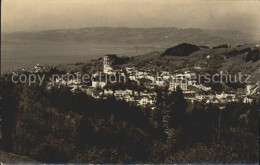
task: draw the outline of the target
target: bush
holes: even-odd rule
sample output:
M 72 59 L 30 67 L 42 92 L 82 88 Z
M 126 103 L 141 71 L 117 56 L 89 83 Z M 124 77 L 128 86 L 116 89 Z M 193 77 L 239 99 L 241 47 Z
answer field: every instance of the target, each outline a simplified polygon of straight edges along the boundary
M 233 152 L 232 148 L 222 143 L 220 144 L 214 144 L 210 146 L 208 146 L 199 143 L 182 151 L 178 152 L 172 156 L 168 159 L 167 158 L 167 162 L 176 163 L 186 163 L 193 162 L 201 163 L 205 162 L 210 163 L 227 163 L 237 162 L 238 156 L 238 155 Z
M 62 139 L 57 139 L 52 136 L 47 136 L 45 142 L 41 144 L 33 150 L 30 153 L 32 157 L 33 158 L 38 161 L 42 162 L 53 163 L 65 163 L 72 159 L 75 148 L 73 145 L 69 144 L 68 144 Z
M 252 60 L 252 62 L 255 62 L 259 60 L 260 58 L 260 50 L 259 49 L 255 49 L 255 50 L 249 52 L 246 57 L 245 61 L 248 62 Z

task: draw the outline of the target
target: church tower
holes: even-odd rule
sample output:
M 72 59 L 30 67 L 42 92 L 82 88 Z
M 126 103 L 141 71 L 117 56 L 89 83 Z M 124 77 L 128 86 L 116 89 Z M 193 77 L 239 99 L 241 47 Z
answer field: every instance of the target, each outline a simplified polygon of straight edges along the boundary
M 105 55 L 103 59 L 103 72 L 107 74 L 108 74 L 113 71 L 112 67 L 111 67 L 114 61 L 114 60 L 117 56 L 113 54 L 108 54 L 110 55 Z

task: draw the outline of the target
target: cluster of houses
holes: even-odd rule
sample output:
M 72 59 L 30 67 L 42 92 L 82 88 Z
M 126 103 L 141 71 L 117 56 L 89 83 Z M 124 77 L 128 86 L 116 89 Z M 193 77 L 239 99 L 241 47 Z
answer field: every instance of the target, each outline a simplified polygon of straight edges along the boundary
M 31 69 L 35 72 L 33 73 L 39 73 L 47 70 L 46 69 L 43 65 L 42 65 L 38 64 L 33 68 Z
M 37 73 L 41 73 L 48 70 L 45 66 L 41 65 L 38 63 L 37 65 L 31 68 L 27 68 L 27 69 L 24 68 L 12 70 L 8 71 L 14 75 L 18 74 L 19 73 L 30 72 Z
M 237 93 L 233 93 L 229 94 L 224 92 L 220 94 L 211 94 L 211 87 L 208 87 L 202 84 L 197 83 L 196 74 L 189 71 L 182 73 L 172 75 L 167 71 L 163 71 L 157 72 L 153 70 L 141 69 L 139 70 L 134 67 L 126 67 L 124 71 L 121 69 L 113 69 L 113 60 L 118 57 L 115 55 L 106 55 L 103 59 L 103 72 L 94 73 L 92 76 L 91 83 L 87 85 L 78 80 L 73 79 L 67 81 L 60 79 L 56 79 L 56 84 L 60 86 L 61 85 L 65 85 L 71 87 L 71 90 L 74 91 L 79 89 L 96 98 L 105 98 L 109 96 L 115 96 L 116 99 L 121 100 L 125 100 L 126 102 L 130 102 L 140 106 L 149 106 L 154 107 L 156 97 L 156 93 L 153 89 L 157 86 L 158 87 L 166 87 L 170 91 L 175 91 L 179 86 L 182 90 L 186 99 L 193 103 L 197 101 L 202 102 L 209 103 L 222 104 L 230 102 L 237 102 L 241 101 L 245 103 L 250 103 L 254 100 L 249 97 L 254 94 L 260 93 L 255 89 L 259 88 L 259 84 L 254 86 L 247 85 L 245 94 L 239 95 Z M 110 79 L 107 79 L 107 76 L 113 76 L 117 78 L 121 76 L 128 81 L 133 81 L 148 90 L 142 91 L 132 90 L 128 89 L 122 90 L 113 90 L 105 87 L 109 82 L 111 83 Z M 113 81 L 114 83 L 119 81 Z
M 101 98 L 105 99 L 110 96 L 114 96 L 116 99 L 125 101 L 136 105 L 146 107 L 144 106 L 149 106 L 153 108 L 155 108 L 154 105 L 156 97 L 156 93 L 154 92 L 143 91 L 129 90 L 130 89 L 122 90 L 117 90 L 105 89 L 102 91 L 91 90 L 90 88 L 86 89 L 84 91 L 95 98 L 99 99 Z
M 249 97 L 245 97 L 241 95 L 237 95 L 233 93 L 232 94 L 228 93 L 225 93 L 224 91 L 220 94 L 214 94 L 216 95 L 210 94 L 195 94 L 195 96 L 191 97 L 185 97 L 186 100 L 190 100 L 193 104 L 195 101 L 199 102 L 203 102 L 207 104 L 211 103 L 216 104 L 224 104 L 234 102 L 240 102 L 240 101 L 244 103 L 252 103 L 253 101 L 253 99 Z

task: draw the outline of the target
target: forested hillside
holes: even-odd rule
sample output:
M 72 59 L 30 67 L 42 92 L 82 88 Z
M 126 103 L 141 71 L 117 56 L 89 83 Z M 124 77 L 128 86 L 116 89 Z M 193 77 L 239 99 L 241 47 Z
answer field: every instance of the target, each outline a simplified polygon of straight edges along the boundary
M 125 102 L 117 101 L 113 97 L 97 100 L 80 91 L 72 93 L 68 88 L 54 88 L 49 91 L 44 86 L 17 84 L 12 83 L 9 76 L 5 74 L 2 78 L 1 90 L 2 96 L 2 150 L 29 157 L 39 162 L 64 163 L 71 162 L 84 163 L 160 163 L 187 162 L 246 163 L 258 163 L 258 123 L 257 110 L 259 103 L 248 104 L 240 103 L 230 103 L 222 110 L 212 104 L 206 105 L 202 103 L 190 104 L 185 100 L 180 89 L 170 94 L 164 89 L 157 89 L 156 109 L 140 108 Z

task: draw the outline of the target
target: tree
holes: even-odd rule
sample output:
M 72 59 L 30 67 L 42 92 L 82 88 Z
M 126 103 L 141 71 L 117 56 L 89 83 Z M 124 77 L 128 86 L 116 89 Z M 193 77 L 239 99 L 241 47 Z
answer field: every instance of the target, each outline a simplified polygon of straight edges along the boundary
M 260 49 L 255 49 L 250 51 L 249 51 L 246 57 L 245 61 L 248 62 L 252 60 L 252 62 L 255 62 L 259 60 L 260 58 Z
M 14 145 L 14 151 L 19 154 L 27 154 L 39 144 L 42 142 L 42 138 L 46 135 L 47 135 L 50 130 L 48 123 L 46 121 L 47 113 L 45 110 L 46 105 L 48 105 L 48 103 L 44 97 L 43 93 L 43 89 L 35 84 L 34 86 L 24 86 L 23 90 L 20 103 L 18 109 L 17 117 L 14 134 L 13 133 Z
M 165 88 L 163 91 L 160 87 L 158 90 L 157 88 L 156 94 L 157 92 L 155 104 L 156 108 L 152 111 L 151 115 L 151 119 L 153 124 L 156 129 L 158 134 L 162 136 L 164 136 L 163 133 L 164 135 L 163 120 L 163 112 L 165 104 L 164 100 L 166 99 L 164 98 L 166 93 L 166 92 Z
M 2 135 L 1 144 L 1 148 L 8 152 L 13 151 L 13 145 L 12 134 L 15 128 L 16 118 L 18 109 L 19 101 L 19 93 L 21 89 L 21 85 L 16 85 L 12 82 L 11 81 L 11 76 L 9 75 L 5 75 L 1 77 L 1 96 L 2 96 L 0 100 L 1 102 L 1 120 L 2 118 L 1 125 L 1 131 Z

